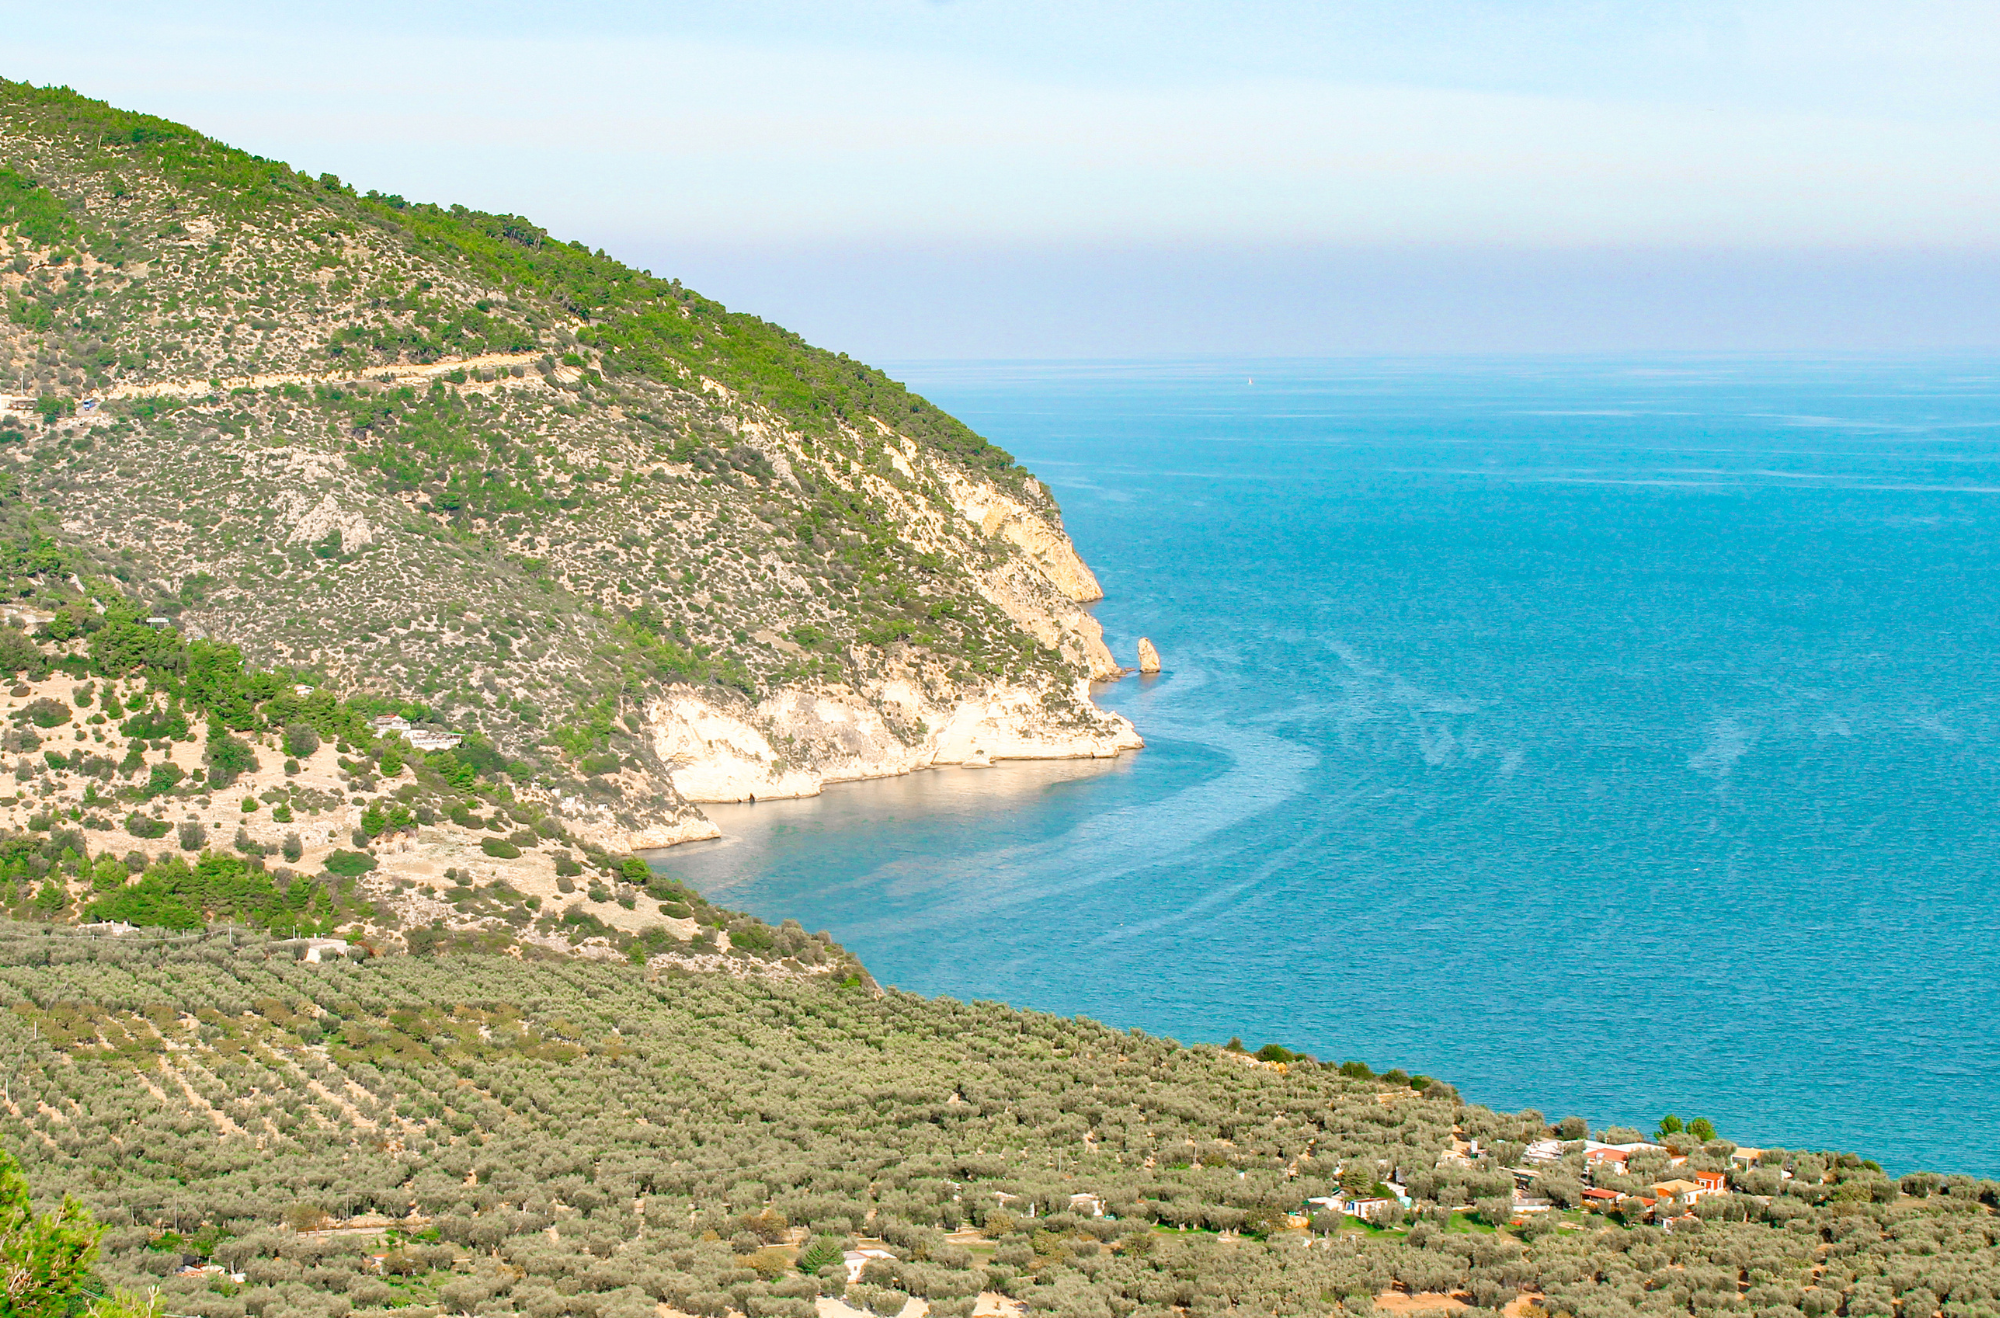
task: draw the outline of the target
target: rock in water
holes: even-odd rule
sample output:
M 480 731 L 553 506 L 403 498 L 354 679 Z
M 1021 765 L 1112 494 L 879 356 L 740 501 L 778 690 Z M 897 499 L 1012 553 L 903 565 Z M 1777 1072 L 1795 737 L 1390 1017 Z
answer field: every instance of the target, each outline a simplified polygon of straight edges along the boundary
M 1161 662 L 1159 652 L 1149 639 L 1142 637 L 1138 643 L 1139 671 L 1143 674 L 1158 674 L 1161 670 Z

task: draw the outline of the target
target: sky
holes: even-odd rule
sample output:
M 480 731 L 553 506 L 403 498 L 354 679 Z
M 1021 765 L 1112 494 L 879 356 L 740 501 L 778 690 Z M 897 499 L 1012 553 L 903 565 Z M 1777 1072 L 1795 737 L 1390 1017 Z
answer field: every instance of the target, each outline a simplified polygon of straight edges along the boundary
M 0 2 L 0 76 L 76 90 L 183 121 L 232 144 L 383 192 L 520 214 L 857 356 L 875 359 L 1503 352 L 1979 350 L 2000 344 L 2000 3 L 1398 0 L 1394 3 L 1068 0 L 813 0 L 809 3 L 344 3 L 334 6 Z

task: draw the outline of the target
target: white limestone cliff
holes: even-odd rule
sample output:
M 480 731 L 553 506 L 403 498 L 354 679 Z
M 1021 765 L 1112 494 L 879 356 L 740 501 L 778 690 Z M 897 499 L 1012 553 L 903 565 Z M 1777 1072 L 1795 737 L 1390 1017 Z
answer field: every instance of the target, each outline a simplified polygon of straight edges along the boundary
M 904 481 L 944 492 L 950 510 L 999 550 L 987 562 L 963 550 L 964 532 L 939 521 L 942 509 L 913 490 L 885 483 L 870 487 L 872 495 L 901 512 L 901 535 L 918 549 L 952 554 L 969 570 L 982 594 L 1042 644 L 1059 653 L 1071 677 L 967 687 L 893 656 L 859 687 L 782 688 L 757 704 L 710 688 L 672 687 L 647 702 L 643 716 L 656 753 L 679 797 L 695 803 L 816 796 L 827 783 L 897 775 L 939 765 L 983 765 L 1010 759 L 1110 758 L 1144 744 L 1128 720 L 1095 707 L 1088 684 L 1124 673 L 1103 641 L 1101 626 L 1081 605 L 1103 597 L 1101 587 L 1068 538 L 1044 513 L 985 479 L 973 477 L 882 426 L 888 464 Z
M 649 703 L 646 712 L 657 755 L 669 766 L 674 789 L 689 802 L 723 802 L 815 796 L 829 783 L 904 774 L 923 768 L 1014 759 L 1109 758 L 1144 744 L 1127 719 L 1090 707 L 1086 691 L 1060 692 L 1053 702 L 1047 689 L 997 686 L 945 704 L 935 703 L 909 682 L 893 680 L 869 693 L 783 690 L 755 706 L 745 699 L 730 707 L 690 688 L 671 691 Z
M 1049 523 L 1042 513 L 983 479 L 974 479 L 940 462 L 931 468 L 958 514 L 982 533 L 1016 550 L 995 566 L 974 573 L 982 593 L 1027 632 L 1099 681 L 1114 678 L 1122 672 L 1102 638 L 1102 626 L 1080 606 L 1104 597 L 1100 585 L 1067 536 Z
M 1089 683 L 1123 675 L 1085 604 L 1103 597 L 1101 588 L 1032 482 L 1022 497 L 929 451 L 877 421 L 883 468 L 843 473 L 822 468 L 819 477 L 858 489 L 886 512 L 898 535 L 919 552 L 946 556 L 965 570 L 978 592 L 1060 659 L 1051 672 L 982 683 L 953 680 L 934 656 L 906 647 L 854 652 L 859 666 L 849 683 L 782 686 L 758 702 L 715 686 L 672 685 L 658 690 L 642 704 L 641 723 L 654 763 L 623 770 L 609 795 L 625 803 L 622 809 L 565 801 L 565 822 L 648 847 L 717 835 L 693 804 L 813 796 L 830 783 L 904 774 L 945 764 L 982 766 L 1009 759 L 1111 758 L 1144 744 L 1128 720 L 1095 707 Z M 800 454 L 781 431 L 758 435 L 780 479 L 790 480 Z M 773 631 L 755 638 L 787 653 L 798 648 Z

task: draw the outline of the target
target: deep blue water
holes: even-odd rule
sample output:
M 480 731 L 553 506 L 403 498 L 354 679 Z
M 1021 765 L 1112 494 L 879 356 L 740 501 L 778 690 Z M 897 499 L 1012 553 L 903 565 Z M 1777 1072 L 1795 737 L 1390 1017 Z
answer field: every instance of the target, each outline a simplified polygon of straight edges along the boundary
M 1160 644 L 1167 673 L 1103 690 L 1150 741 L 1122 762 L 956 770 L 835 789 L 816 801 L 715 810 L 732 842 L 670 852 L 661 863 L 728 904 L 834 931 L 885 983 L 1099 1018 L 1191 1041 L 1240 1037 L 1447 1077 L 1472 1100 L 1649 1127 L 1664 1112 L 1707 1116 L 1738 1142 L 1855 1149 L 1890 1165 L 2000 1174 L 2000 894 L 1996 894 L 2000 623 L 2000 362 L 1658 361 L 905 366 L 901 377 L 1018 455 L 1060 495 L 1072 534 L 1109 593 L 1097 613 L 1127 663 L 1141 633 Z

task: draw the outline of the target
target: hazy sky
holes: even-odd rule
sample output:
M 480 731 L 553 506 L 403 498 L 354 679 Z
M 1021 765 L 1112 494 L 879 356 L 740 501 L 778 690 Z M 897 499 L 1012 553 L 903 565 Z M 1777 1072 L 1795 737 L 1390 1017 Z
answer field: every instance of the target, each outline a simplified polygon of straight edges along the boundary
M 387 192 L 521 213 L 858 355 L 885 357 L 1672 348 L 1880 348 L 2000 344 L 2000 4 L 1413 1 L 1362 4 L 1008 3 L 1001 0 L 675 4 L 86 4 L 0 4 L 0 72 L 171 116 L 246 148 Z

